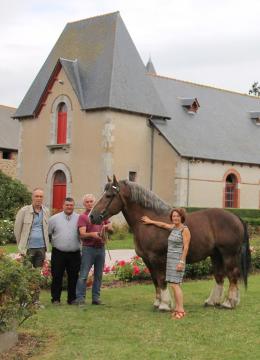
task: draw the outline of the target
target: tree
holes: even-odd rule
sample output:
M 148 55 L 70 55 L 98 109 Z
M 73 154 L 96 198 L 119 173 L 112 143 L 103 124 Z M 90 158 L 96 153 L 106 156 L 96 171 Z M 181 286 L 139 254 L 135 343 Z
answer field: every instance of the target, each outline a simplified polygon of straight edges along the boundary
M 25 185 L 23 185 L 20 181 L 12 179 L 12 178 L 6 175 L 0 170 L 0 219 L 6 219 L 13 220 L 19 208 L 26 204 L 31 204 L 31 194 L 28 190 Z
M 254 82 L 252 85 L 251 89 L 249 91 L 249 95 L 260 96 L 260 84 L 258 82 Z

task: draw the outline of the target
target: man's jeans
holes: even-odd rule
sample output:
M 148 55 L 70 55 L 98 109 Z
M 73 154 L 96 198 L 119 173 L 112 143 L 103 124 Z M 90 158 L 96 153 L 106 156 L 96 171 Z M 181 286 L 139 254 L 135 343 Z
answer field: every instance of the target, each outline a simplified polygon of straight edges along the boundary
M 27 251 L 27 255 L 28 255 L 32 264 L 34 268 L 41 267 L 42 267 L 45 259 L 46 249 L 44 248 L 29 248 Z
M 77 282 L 76 293 L 77 301 L 84 301 L 86 294 L 86 281 L 88 277 L 89 271 L 94 264 L 94 280 L 92 288 L 92 301 L 98 301 L 100 297 L 100 291 L 102 279 L 103 271 L 105 260 L 105 250 L 104 246 L 101 248 L 96 248 L 88 246 L 82 246 L 82 252 L 81 265 L 79 277 Z

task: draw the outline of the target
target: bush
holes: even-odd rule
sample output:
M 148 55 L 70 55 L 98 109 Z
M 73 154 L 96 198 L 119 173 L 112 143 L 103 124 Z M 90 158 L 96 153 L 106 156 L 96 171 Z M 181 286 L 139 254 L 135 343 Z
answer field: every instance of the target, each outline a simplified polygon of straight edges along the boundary
M 208 258 L 204 260 L 197 263 L 191 264 L 186 264 L 185 274 L 185 278 L 197 279 L 201 278 L 206 277 L 212 274 L 212 267 L 210 258 L 208 256 Z
M 112 239 L 115 238 L 120 240 L 124 240 L 127 236 L 129 233 L 129 228 L 127 224 L 120 225 L 114 224 L 113 225 L 113 232 Z
M 15 243 L 15 239 L 13 230 L 14 228 L 14 222 L 10 220 L 0 220 L 0 245 L 4 245 L 8 243 Z
M 115 263 L 111 270 L 114 271 L 116 277 L 120 280 L 125 281 L 140 280 L 151 279 L 151 277 L 150 273 L 148 269 L 141 258 L 138 256 L 134 256 L 131 260 L 126 262 L 127 261 L 122 260 Z
M 252 269 L 250 270 L 254 271 L 258 271 L 260 268 L 260 248 L 258 247 L 250 247 L 251 253 L 251 261 Z
M 17 260 L 13 260 L 2 252 L 0 254 L 0 333 L 9 330 L 14 329 L 35 313 L 39 307 L 38 302 L 40 287 L 40 275 L 38 269 L 33 269 L 31 263 L 26 259 L 20 258 Z
M 0 219 L 7 219 L 14 220 L 18 209 L 27 204 L 31 203 L 31 193 L 27 189 L 20 181 L 12 179 L 12 178 L 6 175 L 0 170 Z

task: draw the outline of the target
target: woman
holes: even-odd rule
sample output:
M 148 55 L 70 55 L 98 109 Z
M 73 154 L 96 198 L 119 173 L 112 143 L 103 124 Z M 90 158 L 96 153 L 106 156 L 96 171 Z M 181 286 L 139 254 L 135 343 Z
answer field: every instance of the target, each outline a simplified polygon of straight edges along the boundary
M 161 228 L 171 231 L 168 240 L 167 264 L 166 267 L 166 281 L 169 282 L 174 295 L 175 303 L 175 309 L 172 314 L 172 319 L 182 319 L 186 314 L 184 310 L 183 303 L 183 294 L 180 285 L 182 281 L 185 269 L 186 258 L 189 247 L 190 240 L 191 236 L 188 227 L 184 225 L 185 219 L 185 210 L 181 209 L 173 209 L 170 216 L 172 224 L 170 224 L 150 219 L 148 216 L 143 216 L 141 219 L 142 222 L 147 225 L 154 225 Z

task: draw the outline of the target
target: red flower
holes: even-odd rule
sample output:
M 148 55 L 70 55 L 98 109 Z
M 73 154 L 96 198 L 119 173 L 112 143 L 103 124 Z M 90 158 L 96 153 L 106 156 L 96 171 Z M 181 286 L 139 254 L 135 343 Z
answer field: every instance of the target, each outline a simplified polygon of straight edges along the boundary
M 123 260 L 122 260 L 118 262 L 118 265 L 121 266 L 125 266 L 126 262 Z
M 136 275 L 140 273 L 140 270 L 138 266 L 136 265 L 134 265 L 133 268 L 133 274 Z
M 145 267 L 143 271 L 148 274 L 150 273 L 149 269 L 146 267 Z

